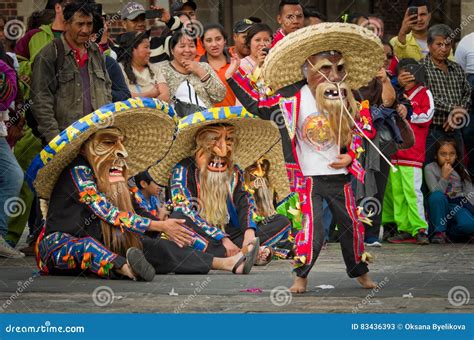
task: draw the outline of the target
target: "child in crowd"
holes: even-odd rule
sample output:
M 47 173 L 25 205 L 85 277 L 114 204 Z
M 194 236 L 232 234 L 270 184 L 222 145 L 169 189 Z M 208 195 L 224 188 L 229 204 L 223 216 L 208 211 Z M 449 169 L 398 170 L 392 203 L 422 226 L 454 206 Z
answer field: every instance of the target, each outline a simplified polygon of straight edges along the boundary
M 426 140 L 434 112 L 434 101 L 431 93 L 423 84 L 423 70 L 415 59 L 401 59 L 398 65 L 398 82 L 401 87 L 401 93 L 404 97 L 409 99 L 413 108 L 412 114 L 407 118 L 414 133 L 415 143 L 410 149 L 396 151 L 391 160 L 398 171 L 391 170 L 384 198 L 382 220 L 383 224 L 393 223 L 397 225 L 398 234 L 387 239 L 392 243 L 415 243 L 423 245 L 430 243 L 427 234 L 428 226 L 425 216 L 423 195 L 421 191 L 422 179 L 422 170 L 425 159 L 426 145 Z
M 461 161 L 458 157 L 459 153 L 457 152 L 456 143 L 453 139 L 446 139 L 438 141 L 435 154 L 436 161 L 427 165 L 424 170 L 426 182 L 430 192 L 429 200 L 429 219 L 434 229 L 434 234 L 431 243 L 444 244 L 448 239 L 455 242 L 461 242 L 472 241 L 474 238 L 474 191 L 470 178 Z
M 162 191 L 158 184 L 153 181 L 153 180 L 147 170 L 134 176 L 135 184 L 136 186 L 129 188 L 133 196 L 132 202 L 136 211 L 138 206 L 142 210 L 145 210 L 159 220 L 165 220 L 169 213 L 166 209 Z

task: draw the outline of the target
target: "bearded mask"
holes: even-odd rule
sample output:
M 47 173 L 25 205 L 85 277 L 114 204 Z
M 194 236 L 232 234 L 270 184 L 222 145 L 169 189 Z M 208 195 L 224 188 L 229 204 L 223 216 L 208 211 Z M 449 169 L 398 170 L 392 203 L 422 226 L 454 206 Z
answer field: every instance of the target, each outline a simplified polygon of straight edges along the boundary
M 261 158 L 256 162 L 247 168 L 246 168 L 244 173 L 245 187 L 254 197 L 257 208 L 257 213 L 261 216 L 268 217 L 275 214 L 274 204 L 273 203 L 274 191 L 269 180 L 268 175 L 270 168 L 270 163 L 267 159 Z
M 196 134 L 195 141 L 196 143 L 195 156 L 196 163 L 199 169 L 199 181 L 200 185 L 199 198 L 202 206 L 200 208 L 202 216 L 210 223 L 223 229 L 228 222 L 227 200 L 230 192 L 230 183 L 233 170 L 233 150 L 237 143 L 235 133 L 235 128 L 230 125 L 210 125 L 200 129 Z
M 100 130 L 90 137 L 84 144 L 82 149 L 82 153 L 93 169 L 97 182 L 98 190 L 106 195 L 107 199 L 117 207 L 122 212 L 134 212 L 126 180 L 127 176 L 127 170 L 126 161 L 128 154 L 123 144 L 125 138 L 120 130 L 116 128 L 109 128 Z M 141 248 L 141 242 L 137 235 L 125 229 L 115 227 L 106 222 L 101 221 L 102 232 L 104 245 L 113 252 L 124 255 L 129 247 L 136 247 Z
M 348 84 L 344 80 L 346 77 L 346 71 L 344 67 L 344 60 L 342 56 L 339 52 L 330 51 L 320 53 L 309 58 L 303 67 L 303 71 L 307 79 L 310 89 L 314 96 L 318 110 L 327 118 L 327 124 L 322 125 L 319 123 L 312 124 L 314 131 L 308 131 L 308 135 L 323 135 L 329 140 L 342 146 L 347 145 L 351 142 L 352 136 L 352 129 L 354 125 L 349 115 L 355 118 L 358 114 L 358 105 L 354 98 L 351 90 Z

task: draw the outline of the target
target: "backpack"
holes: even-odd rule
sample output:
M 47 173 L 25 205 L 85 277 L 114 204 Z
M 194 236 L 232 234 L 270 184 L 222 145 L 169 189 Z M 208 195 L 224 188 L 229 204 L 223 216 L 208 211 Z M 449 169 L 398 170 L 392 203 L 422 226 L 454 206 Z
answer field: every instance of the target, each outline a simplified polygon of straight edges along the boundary
M 57 78 L 63 67 L 65 59 L 65 50 L 61 38 L 56 38 L 52 41 L 55 47 L 56 53 L 55 74 L 56 78 Z M 29 105 L 25 112 L 25 117 L 27 124 L 31 129 L 33 134 L 38 138 L 42 138 L 42 136 L 38 130 L 38 124 L 32 113 L 31 109 L 31 105 Z

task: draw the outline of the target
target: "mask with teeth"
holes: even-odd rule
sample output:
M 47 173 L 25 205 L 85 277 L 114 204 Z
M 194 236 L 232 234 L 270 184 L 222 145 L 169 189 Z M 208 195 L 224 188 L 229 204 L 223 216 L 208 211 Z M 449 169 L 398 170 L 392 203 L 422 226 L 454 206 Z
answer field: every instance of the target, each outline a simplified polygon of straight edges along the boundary
M 107 128 L 98 131 L 94 134 L 83 144 L 82 153 L 92 167 L 97 183 L 98 190 L 106 195 L 107 199 L 115 205 L 121 212 L 134 212 L 126 180 L 127 176 L 127 169 L 126 160 L 128 154 L 123 144 L 125 137 L 119 129 L 115 128 Z M 122 230 L 103 221 L 101 221 L 103 240 L 105 246 L 114 252 L 124 256 L 129 247 L 135 247 L 142 248 L 141 242 L 137 235 L 126 230 Z
M 344 66 L 344 59 L 341 53 L 334 51 L 327 51 L 309 57 L 303 67 L 303 71 L 307 79 L 308 85 L 315 99 L 319 111 L 324 114 L 327 121 L 326 127 L 324 132 L 329 140 L 342 146 L 350 143 L 352 136 L 351 131 L 353 127 L 352 121 L 348 115 L 350 113 L 354 119 L 358 114 L 358 106 L 352 94 L 352 90 L 345 81 L 347 75 Z M 320 144 L 321 141 L 311 140 L 310 136 L 306 137 L 314 144 Z M 322 123 L 316 123 L 312 124 L 316 127 Z M 313 131 L 315 134 L 319 131 Z
M 261 216 L 268 217 L 275 214 L 274 203 L 274 191 L 269 179 L 268 174 L 270 170 L 270 163 L 266 158 L 261 158 L 256 162 L 244 170 L 244 177 L 245 185 L 248 191 L 252 193 L 257 207 L 257 213 Z
M 199 198 L 202 202 L 201 213 L 206 219 L 210 223 L 223 229 L 228 222 L 227 199 L 229 195 L 229 190 L 230 182 L 233 171 L 233 149 L 237 143 L 235 134 L 235 130 L 233 126 L 229 125 L 216 124 L 203 127 L 196 133 L 195 142 L 196 146 L 195 151 L 195 158 L 197 166 L 199 170 L 200 190 Z

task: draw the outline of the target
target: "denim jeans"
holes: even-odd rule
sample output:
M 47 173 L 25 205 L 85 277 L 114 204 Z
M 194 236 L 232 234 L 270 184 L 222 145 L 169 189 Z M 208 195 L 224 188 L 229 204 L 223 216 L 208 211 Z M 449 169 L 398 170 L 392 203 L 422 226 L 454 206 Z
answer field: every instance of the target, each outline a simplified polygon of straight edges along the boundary
M 0 137 L 0 236 L 4 237 L 6 235 L 8 227 L 7 223 L 10 216 L 18 213 L 19 211 L 24 210 L 24 204 L 18 201 L 18 196 L 23 182 L 24 176 L 23 171 L 16 160 L 10 147 L 6 141 L 6 137 Z M 16 197 L 16 200 L 10 200 Z
M 439 191 L 436 191 L 431 193 L 428 200 L 429 204 L 429 218 L 431 223 L 434 228 L 434 232 L 446 232 L 449 238 L 456 242 L 462 242 L 463 238 L 467 238 L 474 235 L 474 217 L 468 209 L 458 204 L 449 203 L 447 196 L 443 193 Z
M 471 100 L 470 119 L 470 123 L 462 131 L 463 136 L 466 150 L 468 158 L 467 169 L 472 176 L 474 176 L 474 152 L 473 154 L 474 148 L 474 74 L 468 74 L 468 80 L 471 86 Z

